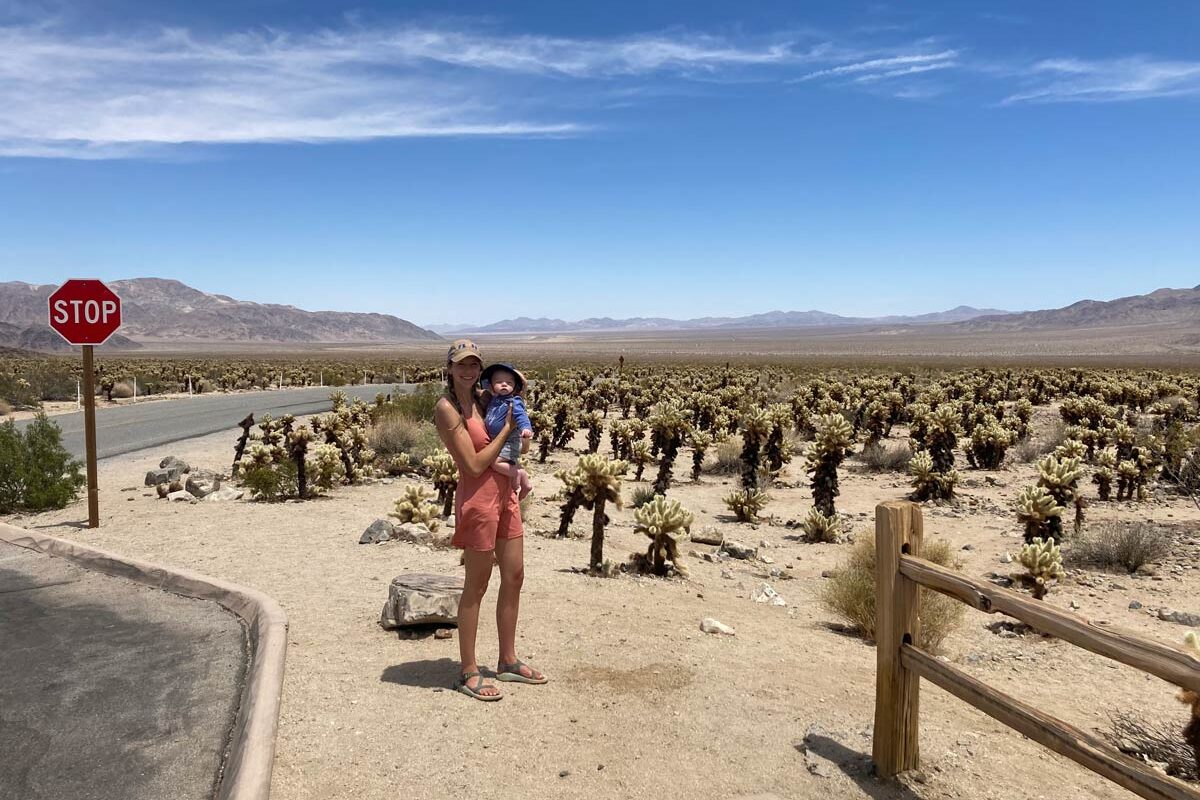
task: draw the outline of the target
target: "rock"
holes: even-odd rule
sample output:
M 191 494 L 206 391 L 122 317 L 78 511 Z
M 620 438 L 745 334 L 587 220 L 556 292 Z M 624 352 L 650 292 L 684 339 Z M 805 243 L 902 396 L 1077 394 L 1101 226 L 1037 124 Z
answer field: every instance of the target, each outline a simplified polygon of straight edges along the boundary
M 240 500 L 244 495 L 244 491 L 230 486 L 222 486 L 208 495 L 204 498 L 206 502 L 223 502 Z
M 757 603 L 768 603 L 773 606 L 785 606 L 786 602 L 775 591 L 768 583 L 763 583 L 752 592 L 751 599 Z
M 726 541 L 722 546 L 722 550 L 730 556 L 734 558 L 745 560 L 755 557 L 756 553 L 755 549 L 741 543 L 734 541 Z
M 759 560 L 763 563 L 769 565 L 775 563 L 774 559 L 768 556 L 760 555 Z
M 724 542 L 724 537 L 715 526 L 708 525 L 697 531 L 693 531 L 690 535 L 690 541 L 700 544 L 719 546 Z
M 170 481 L 168 485 L 168 492 L 171 493 L 182 491 L 186 491 L 182 481 L 177 478 Z
M 1175 611 L 1165 608 L 1160 608 L 1156 614 L 1160 620 L 1173 622 L 1190 627 L 1200 627 L 1200 615 L 1181 611 Z
M 193 495 L 183 490 L 168 493 L 166 499 L 171 502 L 185 502 L 194 503 L 198 501 Z
M 822 578 L 832 578 L 836 574 L 836 570 L 824 570 L 820 573 Z
M 1129 602 L 1129 609 L 1134 610 L 1138 610 L 1143 607 L 1142 603 L 1136 600 Z
M 1010 553 L 1006 553 L 1000 557 L 1000 563 L 1007 564 L 1014 562 L 1014 558 Z
M 425 524 L 409 522 L 393 526 L 392 539 L 425 545 L 435 544 L 440 540 Z
M 157 495 L 161 499 L 165 499 L 168 495 L 170 491 L 168 486 L 166 483 L 162 483 L 155 486 Z
M 723 568 L 720 574 L 722 579 L 730 579 L 730 580 L 734 578 L 734 574 L 731 569 Z
M 734 629 L 713 618 L 704 618 L 700 624 L 700 631 L 711 634 L 720 634 L 732 636 L 736 634 Z
M 389 520 L 383 519 L 377 519 L 361 534 L 359 541 L 360 544 L 371 544 L 389 541 L 393 538 L 394 528 L 393 524 Z
M 968 543 L 963 545 L 961 549 L 965 551 L 973 551 L 975 548 L 974 544 Z
M 457 624 L 457 615 L 463 588 L 463 578 L 419 573 L 408 573 L 395 576 L 389 586 L 389 595 L 381 613 L 380 625 L 386 629 L 404 628 L 408 626 L 442 623 Z
M 179 478 L 184 474 L 190 472 L 191 468 L 187 463 L 173 456 L 168 456 L 160 461 L 159 469 L 168 471 L 169 479 L 173 480 Z
M 147 472 L 145 476 L 144 486 L 156 486 L 169 482 L 172 477 L 167 469 L 155 469 Z
M 435 630 L 434 638 L 444 640 L 453 638 L 453 629 L 447 628 L 439 628 Z
M 184 485 L 185 490 L 197 498 L 202 499 L 221 488 L 221 483 L 220 478 L 214 475 L 210 477 L 206 475 L 190 475 L 189 473 Z

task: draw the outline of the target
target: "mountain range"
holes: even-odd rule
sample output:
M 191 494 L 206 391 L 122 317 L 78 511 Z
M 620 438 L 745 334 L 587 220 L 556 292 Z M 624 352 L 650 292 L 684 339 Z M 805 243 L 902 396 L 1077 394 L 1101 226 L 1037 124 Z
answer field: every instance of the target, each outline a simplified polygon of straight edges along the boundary
M 848 335 L 941 333 L 995 335 L 1058 331 L 1107 330 L 1120 337 L 1132 331 L 1164 344 L 1190 349 L 1200 344 L 1200 288 L 1168 289 L 1106 301 L 1083 300 L 1062 308 L 1014 313 L 961 306 L 947 311 L 912 316 L 846 317 L 819 311 L 777 311 L 741 317 L 708 317 L 686 320 L 663 318 L 595 318 L 571 322 L 555 319 L 521 317 L 482 326 L 434 326 L 430 330 L 391 315 L 332 311 L 310 312 L 288 305 L 262 304 L 199 291 L 174 279 L 140 278 L 108 283 L 123 299 L 123 327 L 104 347 L 119 350 L 151 345 L 201 343 L 319 344 L 433 343 L 445 340 L 438 334 L 523 334 L 546 335 L 576 333 L 682 331 L 846 331 Z M 59 352 L 71 349 L 47 325 L 47 299 L 56 286 L 9 282 L 0 284 L 0 348 Z
M 113 336 L 105 346 L 114 349 L 134 349 L 145 343 L 227 342 L 278 343 L 368 343 L 442 341 L 439 335 L 394 316 L 375 313 L 307 311 L 288 305 L 266 304 L 237 300 L 224 295 L 205 293 L 176 280 L 153 278 L 111 281 L 107 285 L 122 298 L 122 333 Z M 48 298 L 57 286 L 12 282 L 0 283 L 0 345 L 38 351 L 71 349 L 48 325 Z
M 519 317 L 481 326 L 433 325 L 430 329 L 442 334 L 556 333 L 587 332 L 678 331 L 716 329 L 756 329 L 875 325 L 884 324 L 919 325 L 952 323 L 990 315 L 1005 315 L 1010 312 L 994 309 L 979 309 L 966 306 L 959 306 L 947 311 L 911 316 L 894 316 L 867 318 L 841 316 L 816 310 L 787 312 L 777 311 L 739 317 L 706 317 L 684 320 L 650 317 L 615 319 L 608 317 L 587 319 L 571 322 L 558 319 Z

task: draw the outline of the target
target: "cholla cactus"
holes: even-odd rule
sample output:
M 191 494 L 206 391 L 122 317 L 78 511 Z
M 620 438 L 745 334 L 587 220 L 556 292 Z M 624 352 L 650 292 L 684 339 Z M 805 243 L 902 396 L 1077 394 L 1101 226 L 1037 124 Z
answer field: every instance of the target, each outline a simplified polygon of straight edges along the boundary
M 1022 578 L 1032 586 L 1032 594 L 1035 599 L 1043 599 L 1048 591 L 1048 581 L 1064 577 L 1060 547 L 1053 539 L 1045 540 L 1038 537 L 1023 547 L 1017 559 L 1028 571 Z
M 650 425 L 657 443 L 662 453 L 659 470 L 654 483 L 654 493 L 665 495 L 671 485 L 673 465 L 683 439 L 690 429 L 690 423 L 682 406 L 676 401 L 663 401 L 657 405 L 650 419 Z
M 311 472 L 312 482 L 318 488 L 328 491 L 344 477 L 344 470 L 339 449 L 335 445 L 327 444 L 319 444 L 312 448 L 307 458 L 307 462 Z
M 957 483 L 959 476 L 956 469 L 944 474 L 935 471 L 933 457 L 926 451 L 918 451 L 909 462 L 909 473 L 912 477 L 911 484 L 914 488 L 913 498 L 920 501 L 936 498 L 944 498 L 952 496 L 954 488 Z
M 632 442 L 628 449 L 629 457 L 628 461 L 635 466 L 635 471 L 634 480 L 638 481 L 642 480 L 642 476 L 645 466 L 653 461 L 648 443 L 644 441 L 638 440 Z
M 1017 518 L 1025 527 L 1024 537 L 1027 544 L 1037 540 L 1055 540 L 1061 537 L 1061 516 L 1065 510 L 1043 486 L 1024 487 L 1017 499 Z
M 690 432 L 688 439 L 693 451 L 693 462 L 691 476 L 693 481 L 698 481 L 708 448 L 715 442 L 712 434 L 698 429 L 693 428 Z
M 600 411 L 593 410 L 583 414 L 582 421 L 588 432 L 587 436 L 588 446 L 588 453 L 597 453 L 601 440 L 603 429 L 603 416 Z
M 810 485 L 816 509 L 827 518 L 836 515 L 834 502 L 839 493 L 837 469 L 848 453 L 853 443 L 853 428 L 841 414 L 828 414 L 820 417 L 816 425 L 815 438 L 806 455 L 805 471 L 811 475 Z
M 432 501 L 432 496 L 428 490 L 421 486 L 414 484 L 409 484 L 404 487 L 404 495 L 395 501 L 395 510 L 390 514 L 404 523 L 413 522 L 423 524 L 431 531 L 436 531 L 439 524 L 438 509 Z
M 1037 462 L 1039 477 L 1038 483 L 1053 497 L 1057 505 L 1067 508 L 1075 507 L 1075 521 L 1074 526 L 1077 533 L 1082 527 L 1084 519 L 1084 500 L 1077 486 L 1085 471 L 1080 459 L 1076 457 L 1061 458 L 1055 455 L 1047 455 Z M 1061 527 L 1053 535 L 1061 541 Z
M 1008 449 L 1016 439 L 1016 434 L 1000 424 L 994 416 L 988 415 L 984 422 L 976 426 L 972 431 L 968 455 L 971 461 L 980 468 L 992 470 L 999 469 Z
M 1097 485 L 1100 501 L 1107 501 L 1111 500 L 1112 483 L 1116 476 L 1115 469 L 1117 464 L 1116 451 L 1112 448 L 1107 448 L 1096 453 L 1096 468 L 1091 481 Z
M 776 475 L 792 457 L 785 445 L 785 436 L 792 423 L 792 417 L 789 407 L 784 404 L 774 404 L 767 409 L 767 414 L 771 427 L 766 438 L 763 452 L 767 460 L 767 466 L 772 475 Z
M 1138 464 L 1132 459 L 1120 460 L 1117 466 L 1117 477 L 1118 483 L 1117 500 L 1132 500 L 1139 476 Z
M 585 455 L 580 459 L 577 469 L 582 478 L 580 486 L 582 495 L 582 506 L 593 510 L 593 525 L 589 567 L 594 571 L 603 567 L 603 549 L 605 526 L 609 521 L 605 508 L 607 503 L 613 503 L 617 508 L 621 508 L 620 482 L 628 467 L 627 462 L 607 459 L 598 455 Z
M 954 470 L 954 458 L 953 451 L 957 441 L 957 437 L 961 432 L 959 410 L 954 404 L 946 403 L 940 405 L 929 414 L 926 421 L 926 438 L 927 448 L 933 460 L 935 473 L 947 474 Z
M 632 563 L 641 570 L 665 577 L 673 566 L 676 573 L 686 577 L 686 569 L 680 562 L 678 543 L 688 534 L 694 516 L 682 507 L 678 500 L 669 500 L 660 494 L 635 511 L 635 531 L 647 535 L 651 540 L 646 554 L 636 553 L 631 557 Z
M 289 453 L 295 463 L 297 472 L 297 492 L 300 499 L 308 499 L 306 460 L 306 455 L 309 444 L 313 439 L 313 434 L 311 430 L 305 427 L 291 429 L 291 423 L 287 418 L 292 415 L 286 415 L 284 425 L 288 429 L 287 442 Z
M 758 475 L 760 464 L 762 447 L 770 432 L 772 423 L 767 413 L 760 406 L 752 409 L 743 416 L 741 423 L 743 446 L 741 457 L 743 463 L 742 478 L 743 489 L 756 489 L 758 485 Z
M 1083 441 L 1077 438 L 1068 438 L 1055 448 L 1054 455 L 1060 459 L 1072 459 L 1082 460 L 1087 452 L 1087 448 Z
M 723 498 L 725 504 L 735 515 L 738 521 L 745 522 L 751 522 L 757 519 L 759 514 L 771 498 L 768 493 L 757 489 L 751 488 L 733 492 Z
M 442 449 L 427 457 L 422 461 L 422 465 L 426 468 L 438 494 L 438 502 L 442 503 L 442 517 L 449 517 L 453 508 L 458 478 L 458 471 L 453 459 L 447 451 Z
M 814 506 L 809 512 L 801 524 L 805 534 L 805 541 L 812 542 L 837 542 L 842 532 L 841 523 L 836 514 L 832 516 L 825 516 Z

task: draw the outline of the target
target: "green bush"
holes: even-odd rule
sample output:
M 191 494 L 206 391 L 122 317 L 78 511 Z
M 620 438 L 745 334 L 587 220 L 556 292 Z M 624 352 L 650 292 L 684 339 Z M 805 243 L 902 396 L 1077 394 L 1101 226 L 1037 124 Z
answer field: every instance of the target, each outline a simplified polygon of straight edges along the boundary
M 242 482 L 254 498 L 270 502 L 279 500 L 286 496 L 295 495 L 297 491 L 297 471 L 295 463 L 289 459 L 281 462 L 248 467 L 241 475 Z
M 0 426 L 0 513 L 11 513 L 18 510 L 37 511 L 54 508 L 62 508 L 75 499 L 85 480 L 81 472 L 81 463 L 74 460 L 61 444 L 61 430 L 43 414 L 38 414 L 23 433 L 17 430 L 15 422 L 10 420 Z
M 373 409 L 372 414 L 377 422 L 383 418 L 395 415 L 406 417 L 413 420 L 433 423 L 434 411 L 437 401 L 445 394 L 440 384 L 421 384 L 414 392 L 406 394 L 394 394 L 391 401 L 383 404 Z

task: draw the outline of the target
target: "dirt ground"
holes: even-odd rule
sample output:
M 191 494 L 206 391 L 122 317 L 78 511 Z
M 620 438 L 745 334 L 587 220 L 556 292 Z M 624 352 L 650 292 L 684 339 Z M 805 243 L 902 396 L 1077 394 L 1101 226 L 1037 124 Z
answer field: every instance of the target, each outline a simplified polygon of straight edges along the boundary
M 575 452 L 555 453 L 546 465 L 532 464 L 536 493 L 526 526 L 526 573 L 518 654 L 552 677 L 546 686 L 500 684 L 506 699 L 485 704 L 448 690 L 457 673 L 456 640 L 401 639 L 377 626 L 390 578 L 405 571 L 458 573 L 458 553 L 403 543 L 358 545 L 359 534 L 375 519 L 386 516 L 405 481 L 345 487 L 310 503 L 167 503 L 142 486 L 144 473 L 170 453 L 199 468 L 227 469 L 236 437 L 231 432 L 101 462 L 100 529 L 85 528 L 86 504 L 7 521 L 139 558 L 200 571 L 262 590 L 281 602 L 291 623 L 273 789 L 277 800 L 352 798 L 655 798 L 1116 798 L 1134 796 L 1032 742 L 926 683 L 921 688 L 921 770 L 898 782 L 878 782 L 869 772 L 875 648 L 831 626 L 838 620 L 819 603 L 824 573 L 845 557 L 850 544 L 802 544 L 785 522 L 802 518 L 812 504 L 799 455 L 785 471 L 766 511 L 774 520 L 753 525 L 732 522 L 721 500 L 738 479 L 706 475 L 696 484 L 684 477 L 691 453 L 681 453 L 671 494 L 696 515 L 694 530 L 712 524 L 771 560 L 710 562 L 699 557 L 716 547 L 686 545 L 689 580 L 587 577 L 572 570 L 587 564 L 591 514 L 579 513 L 571 540 L 547 538 L 557 526 L 555 469 L 575 461 Z M 1128 709 L 1184 726 L 1187 713 L 1168 684 L 1054 640 L 992 632 L 987 626 L 1003 619 L 971 611 L 943 649 L 949 662 L 986 682 L 1088 731 L 1104 728 L 1109 710 Z M 1089 519 L 1151 520 L 1176 527 L 1176 551 L 1151 577 L 1092 573 L 1069 576 L 1045 601 L 1115 626 L 1178 644 L 1187 628 L 1156 618 L 1161 606 L 1200 614 L 1200 513 L 1187 499 L 1161 496 L 1144 504 L 1091 503 Z M 1013 570 L 1000 559 L 1021 546 L 1012 501 L 1020 487 L 1035 482 L 1033 465 L 1010 465 L 997 472 L 970 471 L 959 457 L 962 485 L 954 506 L 924 508 L 926 538 L 951 542 L 970 576 Z M 854 537 L 872 534 L 874 506 L 908 492 L 904 475 L 869 475 L 853 457 L 842 467 L 838 510 L 851 518 Z M 615 561 L 645 547 L 629 508 L 613 511 L 604 553 Z M 480 659 L 495 666 L 495 626 L 489 613 L 498 576 L 489 592 L 480 634 Z M 787 601 L 782 608 L 754 602 L 750 592 L 766 581 Z M 703 617 L 714 617 L 736 629 L 736 636 L 708 635 L 698 629 Z M 624 497 L 650 482 L 625 481 Z

